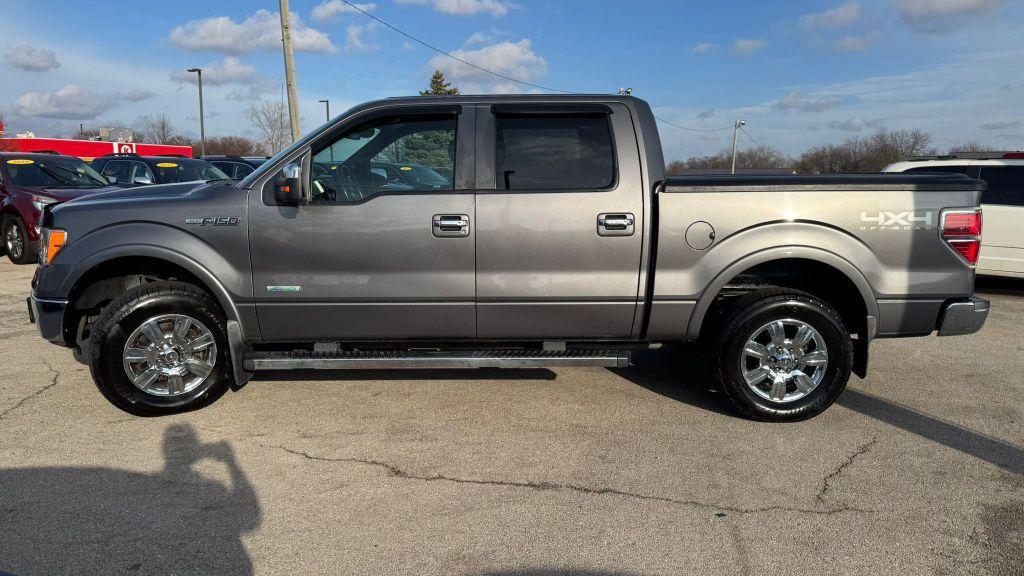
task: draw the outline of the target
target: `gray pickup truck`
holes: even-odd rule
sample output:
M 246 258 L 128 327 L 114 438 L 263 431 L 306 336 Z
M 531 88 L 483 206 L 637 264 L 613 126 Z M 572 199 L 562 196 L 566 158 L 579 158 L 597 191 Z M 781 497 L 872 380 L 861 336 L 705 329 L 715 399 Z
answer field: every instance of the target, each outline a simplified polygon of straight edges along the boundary
M 989 302 L 972 296 L 981 227 L 979 200 L 985 183 L 959 175 L 889 175 L 748 177 L 667 177 L 654 115 L 646 102 L 627 95 L 411 97 L 371 102 L 352 109 L 277 155 L 243 180 L 152 186 L 105 193 L 46 207 L 39 264 L 28 309 L 45 340 L 74 349 L 110 402 L 135 415 L 157 415 L 205 406 L 261 370 L 299 369 L 626 366 L 632 350 L 670 343 L 704 342 L 721 388 L 740 413 L 763 420 L 803 419 L 823 411 L 841 394 L 852 372 L 864 377 L 873 338 L 969 334 L 981 329 Z

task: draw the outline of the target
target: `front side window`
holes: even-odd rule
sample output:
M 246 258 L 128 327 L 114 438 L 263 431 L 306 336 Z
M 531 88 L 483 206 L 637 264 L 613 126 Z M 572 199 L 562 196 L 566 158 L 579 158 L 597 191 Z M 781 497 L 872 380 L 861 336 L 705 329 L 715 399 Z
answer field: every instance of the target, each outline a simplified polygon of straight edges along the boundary
M 988 204 L 1018 206 L 1024 206 L 1024 166 L 983 166 L 981 172 L 981 179 L 985 180 L 988 185 L 988 190 L 983 193 L 982 204 Z
M 615 161 L 608 116 L 601 115 L 529 115 L 497 116 L 496 121 L 496 182 L 499 189 L 534 190 L 538 189 L 589 190 L 603 189 L 613 186 L 615 179 Z
M 457 120 L 454 116 L 409 116 L 381 118 L 361 124 L 346 132 L 339 138 L 315 153 L 312 160 L 311 190 L 313 203 L 347 203 L 360 202 L 382 193 L 395 192 L 426 192 L 449 191 L 454 189 L 454 179 L 441 174 L 454 175 Z

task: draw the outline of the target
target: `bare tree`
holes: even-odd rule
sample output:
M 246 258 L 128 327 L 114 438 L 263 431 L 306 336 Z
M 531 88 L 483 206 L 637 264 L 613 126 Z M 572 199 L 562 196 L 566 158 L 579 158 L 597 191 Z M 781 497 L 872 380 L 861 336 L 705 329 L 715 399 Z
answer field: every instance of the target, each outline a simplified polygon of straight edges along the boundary
M 257 142 L 249 138 L 237 136 L 223 136 L 219 137 L 207 138 L 206 143 L 206 153 L 214 155 L 251 156 L 259 155 L 263 154 L 263 147 Z
M 143 118 L 142 125 L 142 141 L 155 144 L 171 144 L 173 139 L 177 136 L 177 132 L 169 118 L 166 114 L 161 114 L 155 117 L 147 116 Z
M 879 172 L 890 164 L 913 156 L 932 155 L 936 152 L 931 143 L 932 139 L 928 133 L 918 129 L 891 131 L 880 129 L 868 137 L 856 137 L 848 138 L 838 145 L 828 144 L 812 148 L 804 152 L 795 163 L 795 169 L 801 173 L 819 174 L 838 173 L 864 173 Z
M 954 154 L 960 152 L 989 152 L 997 149 L 974 140 L 970 140 L 963 143 L 957 143 L 949 150 L 949 154 Z
M 780 150 L 767 146 L 759 146 L 738 151 L 736 165 L 740 169 L 766 169 L 789 168 L 793 161 Z M 687 170 L 704 169 L 729 170 L 732 164 L 732 154 L 731 149 L 724 149 L 712 155 L 692 157 L 685 161 L 675 161 L 668 164 L 667 170 L 670 175 L 682 174 Z
M 277 101 L 267 101 L 261 99 L 250 104 L 246 114 L 251 124 L 261 135 L 265 152 L 271 155 L 275 154 L 291 143 L 291 132 L 287 108 L 283 102 Z

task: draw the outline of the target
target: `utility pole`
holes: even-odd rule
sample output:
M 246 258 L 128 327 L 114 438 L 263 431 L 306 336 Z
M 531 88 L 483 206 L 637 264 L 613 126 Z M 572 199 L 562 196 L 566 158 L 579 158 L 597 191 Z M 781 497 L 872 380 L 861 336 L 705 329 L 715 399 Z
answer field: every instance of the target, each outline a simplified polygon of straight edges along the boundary
M 285 75 L 287 87 L 291 134 L 293 141 L 297 141 L 301 134 L 299 122 L 299 116 L 296 87 L 295 83 L 294 56 L 291 37 L 290 15 L 289 0 L 279 0 L 280 16 L 285 67 Z
M 318 102 L 323 103 L 325 104 L 326 110 L 326 120 L 329 122 L 331 118 L 330 111 L 330 106 L 329 99 L 323 99 L 318 101 Z
M 734 132 L 732 144 L 732 161 L 731 174 L 736 174 L 736 159 L 737 155 L 738 133 L 741 128 L 746 124 L 746 120 L 736 120 L 734 124 Z
M 200 135 L 200 156 L 205 156 L 205 131 L 204 108 L 202 85 L 202 68 L 191 68 L 186 71 L 192 73 L 197 73 L 198 84 L 199 102 Z

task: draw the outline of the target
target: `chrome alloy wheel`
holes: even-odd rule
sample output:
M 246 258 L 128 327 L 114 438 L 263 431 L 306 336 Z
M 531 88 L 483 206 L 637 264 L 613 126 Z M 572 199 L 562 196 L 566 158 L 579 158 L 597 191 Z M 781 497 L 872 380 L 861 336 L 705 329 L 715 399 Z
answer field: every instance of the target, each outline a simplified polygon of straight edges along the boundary
M 20 227 L 13 223 L 8 226 L 5 236 L 6 249 L 11 258 L 17 260 L 23 256 L 25 248 L 25 241 L 20 232 Z
M 185 394 L 197 388 L 212 372 L 216 363 L 217 349 L 214 336 L 208 328 L 196 319 L 184 315 L 169 314 L 152 317 L 143 322 L 128 338 L 123 353 L 123 366 L 126 374 L 135 386 L 147 394 L 169 397 Z
M 828 352 L 823 337 L 807 323 L 793 319 L 771 321 L 756 330 L 748 337 L 740 358 L 740 372 L 749 388 L 760 397 L 775 403 L 789 403 L 804 397 L 813 391 L 822 381 L 828 364 Z

